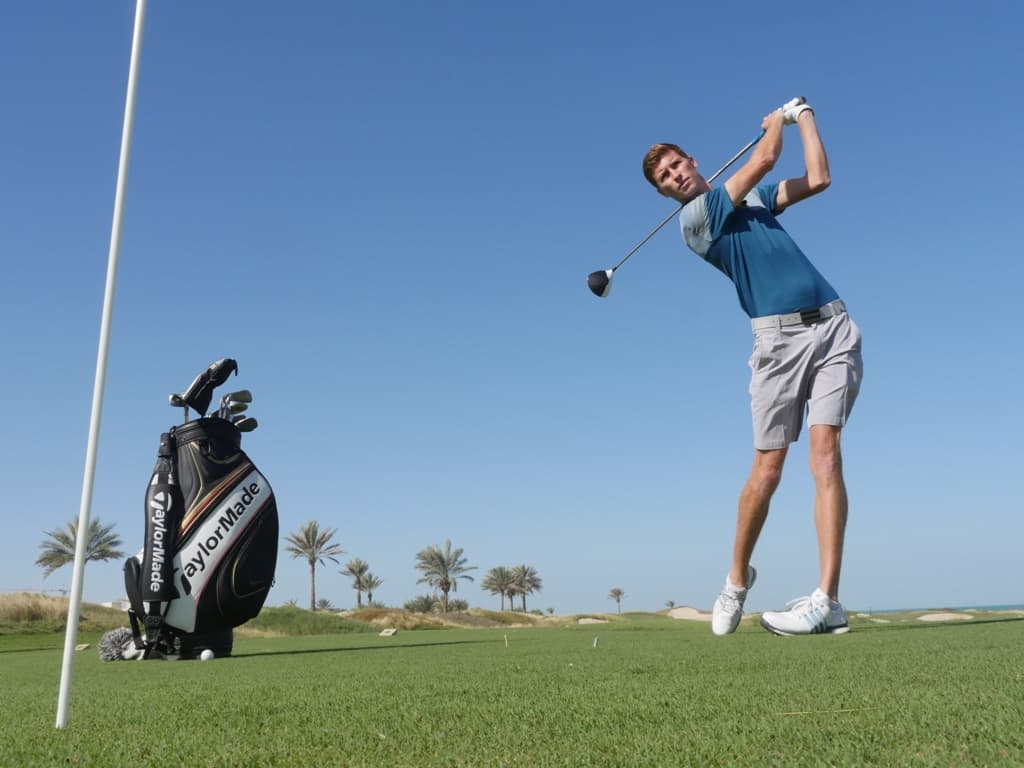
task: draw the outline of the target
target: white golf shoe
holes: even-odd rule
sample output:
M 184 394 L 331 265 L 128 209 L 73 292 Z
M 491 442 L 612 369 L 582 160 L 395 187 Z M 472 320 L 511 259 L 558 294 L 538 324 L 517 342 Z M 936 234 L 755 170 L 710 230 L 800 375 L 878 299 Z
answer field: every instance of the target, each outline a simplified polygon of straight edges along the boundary
M 840 603 L 833 601 L 819 588 L 810 595 L 795 599 L 787 604 L 787 610 L 780 612 L 763 612 L 760 622 L 763 627 L 774 634 L 786 636 L 813 634 L 841 634 L 849 632 L 849 627 L 844 609 Z
M 712 614 L 712 632 L 716 635 L 724 635 L 732 633 L 736 630 L 742 618 L 745 599 L 749 590 L 753 585 L 756 579 L 756 569 L 752 566 L 748 566 L 747 577 L 747 583 L 745 587 L 736 586 L 727 578 L 724 586 L 714 604 Z

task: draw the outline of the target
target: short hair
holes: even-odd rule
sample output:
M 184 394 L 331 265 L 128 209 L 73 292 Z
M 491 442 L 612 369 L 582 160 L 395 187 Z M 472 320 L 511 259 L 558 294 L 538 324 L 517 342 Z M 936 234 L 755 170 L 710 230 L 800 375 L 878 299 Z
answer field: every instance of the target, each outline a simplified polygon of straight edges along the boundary
M 678 145 L 670 143 L 656 143 L 646 153 L 643 160 L 643 170 L 645 178 L 657 189 L 658 185 L 654 177 L 655 170 L 664 155 L 671 151 L 676 152 L 685 158 L 689 157 Z

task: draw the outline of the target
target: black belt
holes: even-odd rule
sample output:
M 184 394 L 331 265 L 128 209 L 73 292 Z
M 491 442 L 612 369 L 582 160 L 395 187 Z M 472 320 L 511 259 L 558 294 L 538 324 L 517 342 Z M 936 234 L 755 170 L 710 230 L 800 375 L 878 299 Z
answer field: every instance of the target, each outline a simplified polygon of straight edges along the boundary
M 825 305 L 816 308 L 801 310 L 793 313 L 765 316 L 752 319 L 751 324 L 754 331 L 775 327 L 799 325 L 811 325 L 829 317 L 835 316 L 846 312 L 846 307 L 842 300 L 837 299 Z

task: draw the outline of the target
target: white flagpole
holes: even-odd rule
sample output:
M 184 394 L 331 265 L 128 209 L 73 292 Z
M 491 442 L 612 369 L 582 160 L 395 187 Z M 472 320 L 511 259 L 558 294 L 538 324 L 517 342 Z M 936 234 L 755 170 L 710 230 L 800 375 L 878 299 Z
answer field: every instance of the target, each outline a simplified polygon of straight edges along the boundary
M 118 174 L 102 317 L 87 452 L 76 541 L 76 548 L 57 709 L 56 728 L 63 728 L 67 726 L 70 687 L 80 614 L 85 560 L 96 458 L 104 390 L 112 311 L 114 298 L 128 164 L 132 134 L 138 66 L 140 57 L 146 0 L 136 0 L 136 10 Z

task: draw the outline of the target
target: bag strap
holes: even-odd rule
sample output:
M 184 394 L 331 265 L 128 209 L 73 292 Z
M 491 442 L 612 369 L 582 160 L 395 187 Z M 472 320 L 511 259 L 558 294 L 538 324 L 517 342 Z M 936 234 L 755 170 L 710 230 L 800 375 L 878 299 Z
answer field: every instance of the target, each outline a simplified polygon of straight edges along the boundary
M 157 461 L 144 497 L 145 535 L 141 563 L 133 557 L 125 567 L 127 584 L 134 574 L 134 587 L 129 589 L 130 617 L 137 648 L 141 642 L 147 659 L 159 642 L 165 616 L 171 601 L 178 595 L 173 582 L 174 568 L 173 563 L 180 521 L 184 513 L 184 502 L 177 478 L 176 442 L 172 433 L 163 433 L 160 438 Z

